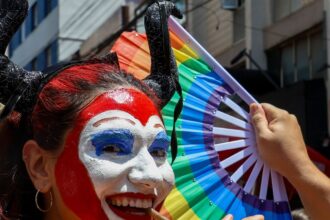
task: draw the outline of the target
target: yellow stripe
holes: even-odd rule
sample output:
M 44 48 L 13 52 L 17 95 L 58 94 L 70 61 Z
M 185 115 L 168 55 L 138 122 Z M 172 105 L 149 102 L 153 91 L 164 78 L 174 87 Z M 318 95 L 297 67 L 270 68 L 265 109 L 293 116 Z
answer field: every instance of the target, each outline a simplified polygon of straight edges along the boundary
M 185 220 L 185 219 L 190 220 L 199 220 L 198 216 L 196 215 L 194 211 L 190 208 L 188 203 L 178 190 L 177 188 L 174 188 L 168 196 L 165 201 L 164 204 L 166 211 L 170 214 L 172 219 L 176 219 Z
M 185 53 L 180 50 L 179 50 L 172 48 L 174 53 L 175 58 L 176 58 L 177 63 L 178 67 L 180 64 L 185 62 L 190 59 L 194 59 L 196 58 L 192 57 Z

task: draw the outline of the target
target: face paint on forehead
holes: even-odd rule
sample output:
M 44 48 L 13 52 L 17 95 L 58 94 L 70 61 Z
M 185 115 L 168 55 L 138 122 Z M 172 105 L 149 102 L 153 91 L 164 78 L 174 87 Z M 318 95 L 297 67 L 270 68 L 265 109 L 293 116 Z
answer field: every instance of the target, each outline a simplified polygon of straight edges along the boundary
M 97 219 L 102 220 L 107 218 L 102 208 L 101 203 L 96 194 L 91 180 L 85 167 L 79 159 L 78 148 L 80 135 L 86 124 L 91 118 L 103 112 L 110 110 L 119 110 L 124 111 L 132 115 L 137 119 L 145 126 L 151 116 L 156 115 L 161 118 L 158 110 L 151 100 L 142 92 L 129 88 L 121 88 L 101 94 L 80 112 L 72 129 L 67 135 L 63 151 L 57 161 L 55 171 L 57 185 L 63 200 L 67 207 L 81 219 Z
M 80 120 L 83 119 L 84 122 L 88 121 L 92 117 L 96 115 L 106 111 L 110 109 L 114 109 L 124 111 L 132 115 L 137 119 L 145 126 L 150 116 L 155 115 L 161 117 L 159 111 L 156 107 L 154 103 L 143 93 L 134 89 L 126 88 L 122 88 L 120 89 L 114 90 L 104 93 L 96 98 L 90 105 L 81 112 L 79 116 Z

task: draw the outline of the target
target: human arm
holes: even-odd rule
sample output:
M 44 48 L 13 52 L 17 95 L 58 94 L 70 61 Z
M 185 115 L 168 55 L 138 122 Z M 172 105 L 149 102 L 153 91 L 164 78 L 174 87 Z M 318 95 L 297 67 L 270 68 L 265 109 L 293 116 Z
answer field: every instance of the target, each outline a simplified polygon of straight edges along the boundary
M 262 159 L 272 168 L 277 171 L 289 180 L 297 190 L 300 196 L 305 208 L 311 219 L 322 220 L 330 219 L 330 180 L 313 164 L 308 155 L 299 124 L 295 116 L 290 114 L 284 110 L 275 107 L 269 104 L 251 104 L 250 109 L 253 124 L 255 129 L 258 151 Z

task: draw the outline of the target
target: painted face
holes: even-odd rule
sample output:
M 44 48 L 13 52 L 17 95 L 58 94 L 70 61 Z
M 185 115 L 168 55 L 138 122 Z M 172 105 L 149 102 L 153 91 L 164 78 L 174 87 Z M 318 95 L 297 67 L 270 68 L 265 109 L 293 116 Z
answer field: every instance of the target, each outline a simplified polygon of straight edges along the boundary
M 146 95 L 138 91 L 131 89 L 122 88 L 105 93 L 98 97 L 79 114 L 76 124 L 67 137 L 64 150 L 56 163 L 56 182 L 62 198 L 67 207 L 73 211 L 80 219 L 150 219 L 146 213 L 146 209 L 160 205 L 170 191 L 174 183 L 174 174 L 166 158 L 166 154 L 169 144 L 158 110 Z

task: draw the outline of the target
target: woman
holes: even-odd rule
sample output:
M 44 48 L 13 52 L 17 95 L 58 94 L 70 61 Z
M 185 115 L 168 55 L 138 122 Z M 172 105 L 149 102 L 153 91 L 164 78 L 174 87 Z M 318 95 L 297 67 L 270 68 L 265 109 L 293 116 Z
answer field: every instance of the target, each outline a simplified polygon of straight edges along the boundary
M 163 57 L 154 56 L 152 63 L 152 73 L 145 83 L 119 70 L 115 55 L 111 54 L 101 59 L 73 62 L 59 65 L 42 72 L 29 72 L 12 63 L 3 53 L 11 37 L 25 18 L 27 7 L 27 0 L 6 0 L 2 6 L 0 21 L 0 80 L 3 86 L 0 95 L 0 101 L 7 104 L 1 115 L 0 133 L 1 137 L 1 161 L 7 161 L 1 165 L 1 219 L 150 219 L 148 212 L 160 206 L 174 184 L 174 174 L 166 158 L 169 143 L 158 107 L 165 105 L 174 92 L 177 82 L 175 65 L 169 43 L 163 40 L 167 31 L 162 24 L 171 13 L 178 14 L 177 10 L 172 3 L 155 4 L 150 7 L 146 16 L 146 27 L 151 51 L 168 55 Z

